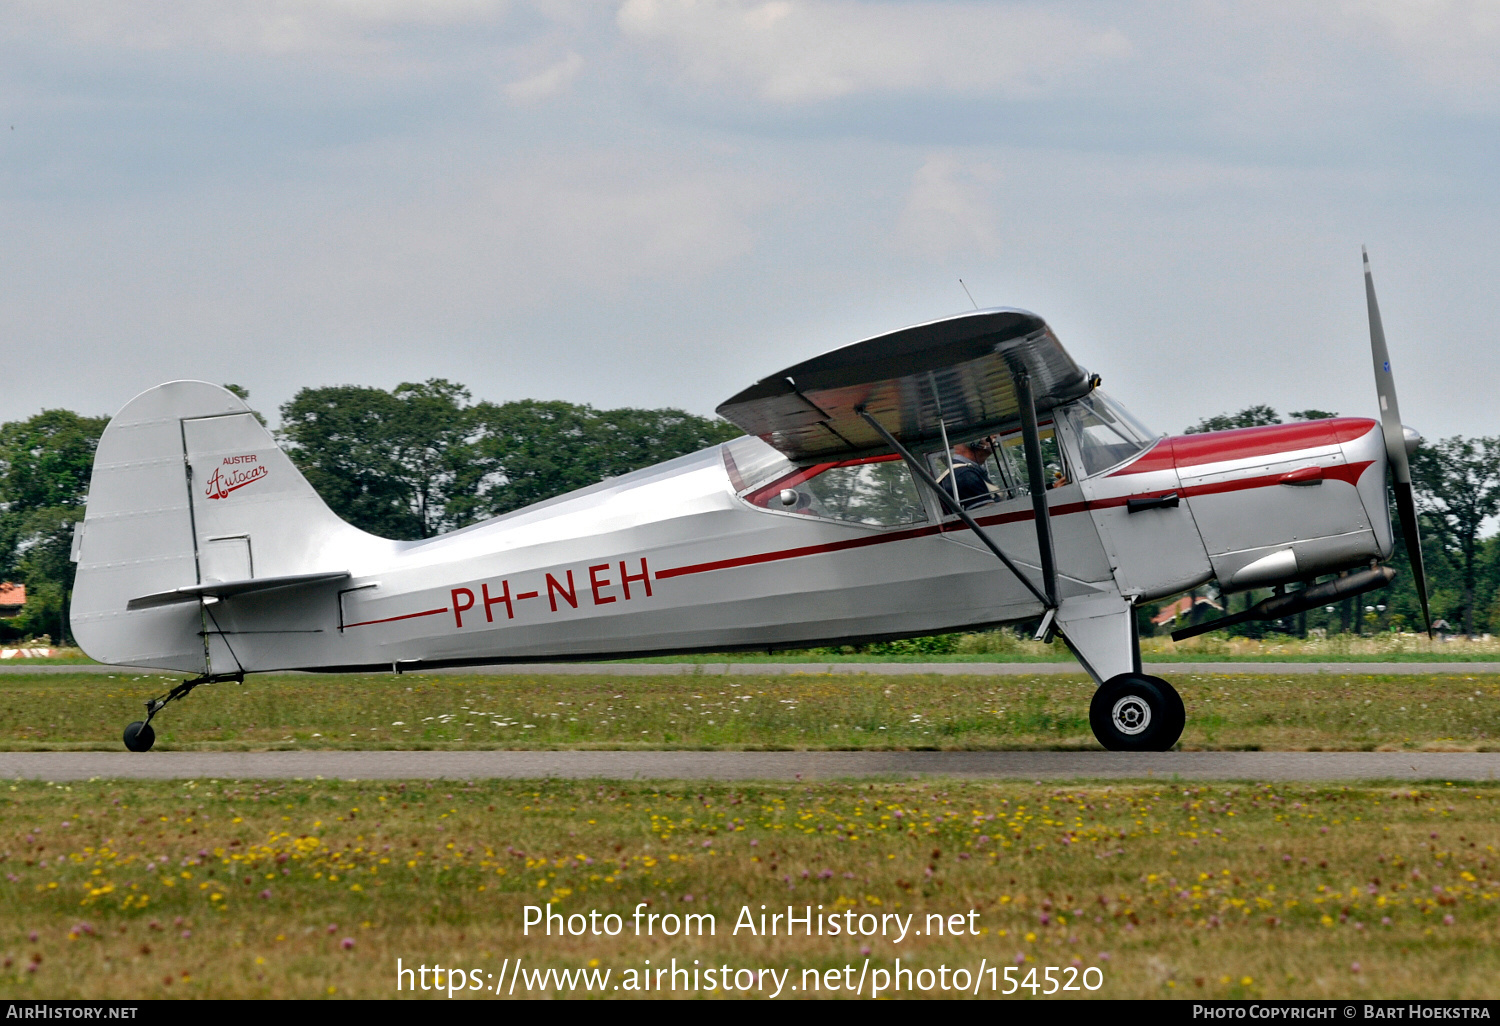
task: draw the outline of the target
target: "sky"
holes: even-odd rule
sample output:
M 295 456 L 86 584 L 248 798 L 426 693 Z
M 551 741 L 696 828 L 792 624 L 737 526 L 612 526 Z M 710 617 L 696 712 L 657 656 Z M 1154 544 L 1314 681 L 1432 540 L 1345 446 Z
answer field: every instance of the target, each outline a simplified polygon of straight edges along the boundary
M 979 305 L 1024 307 L 1046 318 L 1070 352 L 1152 427 L 1166 432 L 1251 404 L 1375 415 L 1359 249 L 1369 246 L 1405 420 L 1428 436 L 1500 434 L 1500 357 L 1491 314 L 1500 261 L 1500 5 L 1480 0 L 1052 3 L 813 0 L 137 0 L 0 0 L 0 421 L 55 407 L 111 414 L 141 390 L 174 377 L 240 383 L 269 415 L 303 387 L 450 378 L 484 399 L 555 398 L 601 406 L 676 407 L 702 414 L 758 378 L 844 343 L 970 308 L 960 277 Z

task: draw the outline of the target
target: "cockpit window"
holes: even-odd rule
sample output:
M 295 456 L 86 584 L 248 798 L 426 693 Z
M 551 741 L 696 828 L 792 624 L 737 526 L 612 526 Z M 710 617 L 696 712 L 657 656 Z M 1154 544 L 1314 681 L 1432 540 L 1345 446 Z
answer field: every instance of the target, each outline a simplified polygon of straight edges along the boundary
M 1128 460 L 1150 445 L 1155 437 L 1120 405 L 1096 389 L 1094 392 L 1061 410 L 1077 440 L 1083 476 L 1092 476 Z
M 1044 486 L 1049 490 L 1067 485 L 1070 481 L 1066 465 L 1059 447 L 1053 425 L 1043 420 L 1039 426 L 1038 434 L 1042 458 Z M 1003 459 L 1014 486 L 1015 493 L 1019 495 L 1030 495 L 1029 478 L 1022 433 L 1018 430 L 999 436 L 999 454 Z
M 1017 493 L 1011 486 L 998 457 L 998 436 L 984 436 L 965 446 L 962 452 L 945 453 L 942 449 L 926 455 L 929 472 L 942 490 L 958 499 L 965 510 L 969 510 L 1013 498 Z
M 930 471 L 940 487 L 955 495 L 967 510 L 1030 495 L 1029 477 L 1021 429 L 1013 429 L 1003 433 L 987 436 L 954 447 L 952 458 L 941 450 L 927 455 Z M 1058 444 L 1052 420 L 1039 422 L 1039 437 L 1045 486 L 1048 490 L 1066 485 L 1070 482 L 1066 463 Z
M 888 455 L 863 460 L 821 463 L 793 471 L 743 495 L 746 501 L 761 508 L 872 526 L 887 527 L 923 522 L 927 516 L 911 473 L 898 456 Z

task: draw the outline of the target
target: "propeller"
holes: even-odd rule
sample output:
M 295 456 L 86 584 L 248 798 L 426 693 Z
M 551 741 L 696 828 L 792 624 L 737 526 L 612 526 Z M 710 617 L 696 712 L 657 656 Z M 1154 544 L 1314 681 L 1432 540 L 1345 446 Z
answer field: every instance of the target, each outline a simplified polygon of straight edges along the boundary
M 1391 472 L 1399 519 L 1426 627 L 1431 635 L 1431 622 L 1415 504 L 1408 457 L 1408 431 L 1402 426 L 1388 351 L 1380 315 L 1367 251 L 1362 247 L 1364 275 L 1373 362 L 1386 455 Z M 1410 432 L 1413 449 L 1420 438 L 1415 432 Z

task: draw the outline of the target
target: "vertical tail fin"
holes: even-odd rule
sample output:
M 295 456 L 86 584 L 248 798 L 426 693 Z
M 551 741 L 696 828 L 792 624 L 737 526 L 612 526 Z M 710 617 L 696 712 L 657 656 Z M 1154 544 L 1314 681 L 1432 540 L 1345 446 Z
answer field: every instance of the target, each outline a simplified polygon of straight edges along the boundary
M 86 514 L 75 535 L 74 558 L 79 562 L 71 612 L 74 635 L 88 655 L 101 661 L 209 673 L 235 671 L 233 656 L 206 628 L 203 604 L 197 600 L 128 610 L 131 599 L 201 584 L 344 570 L 363 555 L 390 545 L 343 522 L 329 509 L 243 402 L 227 390 L 204 382 L 175 381 L 152 388 L 127 404 L 105 429 L 96 454 Z

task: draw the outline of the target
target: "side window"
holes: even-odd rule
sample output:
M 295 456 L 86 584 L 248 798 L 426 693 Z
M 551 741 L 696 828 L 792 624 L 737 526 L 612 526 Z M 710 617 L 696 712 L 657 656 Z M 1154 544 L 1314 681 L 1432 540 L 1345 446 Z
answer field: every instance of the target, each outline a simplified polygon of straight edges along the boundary
M 1067 468 L 1057 442 L 1054 427 L 1050 423 L 1039 426 L 1039 437 L 1042 454 L 1043 474 L 1048 490 L 1070 483 Z M 1029 480 L 1021 431 L 1017 430 L 1000 437 L 1000 452 L 1009 471 L 1009 477 L 1015 484 L 1016 494 L 1030 495 Z
M 917 523 L 926 520 L 926 513 L 910 471 L 898 457 L 878 457 L 872 460 L 844 463 L 820 464 L 794 472 L 745 496 L 747 502 L 763 508 L 852 523 L 884 527 Z

